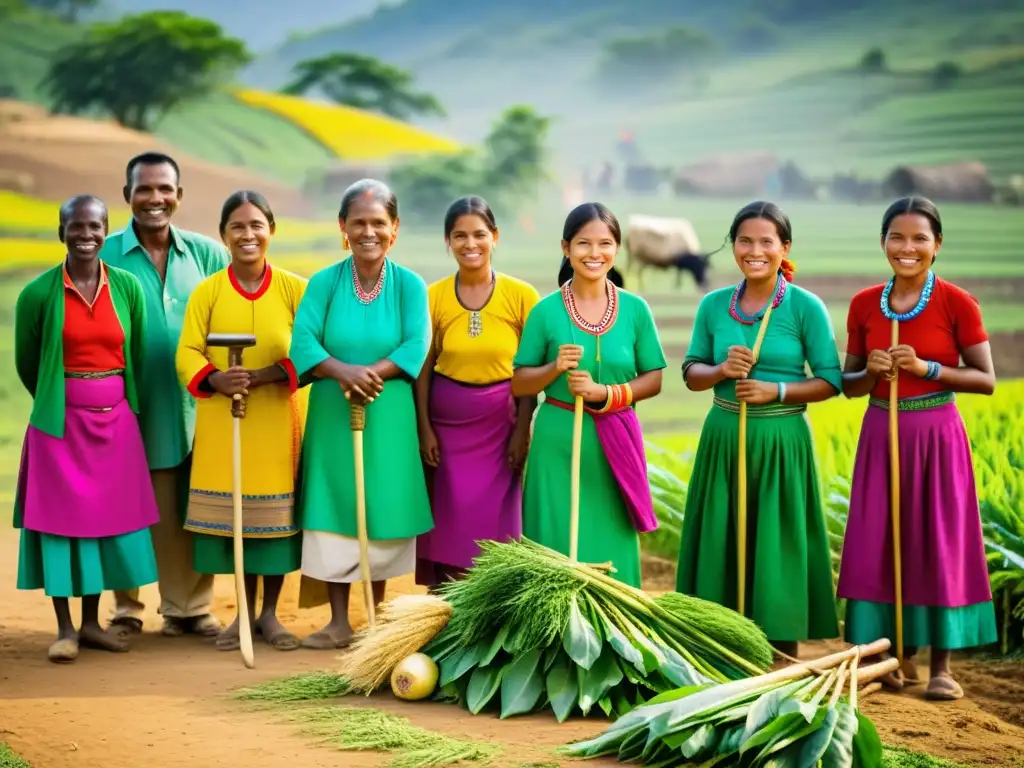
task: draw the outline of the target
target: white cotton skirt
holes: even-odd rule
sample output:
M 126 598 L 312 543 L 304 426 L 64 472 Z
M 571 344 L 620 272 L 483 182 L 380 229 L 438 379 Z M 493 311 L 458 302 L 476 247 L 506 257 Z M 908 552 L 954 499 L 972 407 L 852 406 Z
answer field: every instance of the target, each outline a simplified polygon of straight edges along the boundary
M 328 532 L 303 530 L 301 571 L 303 575 L 325 582 L 338 583 L 353 583 L 361 580 L 359 540 L 355 538 Z M 416 537 L 391 540 L 369 540 L 368 545 L 371 581 L 383 581 L 403 576 L 414 572 L 416 567 Z

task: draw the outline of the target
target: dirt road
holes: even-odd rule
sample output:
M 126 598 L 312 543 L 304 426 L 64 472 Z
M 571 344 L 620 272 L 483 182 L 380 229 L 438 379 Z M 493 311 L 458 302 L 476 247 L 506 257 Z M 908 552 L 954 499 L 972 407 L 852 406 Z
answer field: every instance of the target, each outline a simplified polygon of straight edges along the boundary
M 47 662 L 46 650 L 53 638 L 54 620 L 48 601 L 40 594 L 14 590 L 18 536 L 8 529 L 0 533 L 0 736 L 38 768 L 112 766 L 136 768 L 190 764 L 204 768 L 236 768 L 244 764 L 261 768 L 307 768 L 387 765 L 387 755 L 344 753 L 312 743 L 268 713 L 252 711 L 225 696 L 233 688 L 302 671 L 331 667 L 333 653 L 308 651 L 277 652 L 257 641 L 257 670 L 245 670 L 237 653 L 222 653 L 200 638 L 162 638 L 155 610 L 147 617 L 146 632 L 125 655 L 85 650 L 74 665 L 60 666 Z M 954 704 L 934 705 L 922 701 L 920 692 L 898 696 L 879 694 L 867 700 L 864 707 L 887 743 L 906 745 L 947 758 L 993 766 L 1020 766 L 1024 753 L 1024 666 L 962 663 L 958 670 L 971 698 Z M 505 765 L 552 764 L 545 749 L 602 731 L 600 719 L 580 720 L 560 725 L 547 715 L 501 721 L 491 716 L 472 716 L 452 706 L 432 703 L 402 704 L 385 695 L 344 699 L 346 704 L 380 707 L 408 717 L 418 726 L 464 738 L 496 740 L 508 746 Z M 322 625 L 326 617 L 320 611 L 297 611 L 292 588 L 281 619 L 302 637 Z M 226 620 L 234 610 L 231 579 L 218 580 L 217 613 Z M 663 567 L 648 567 L 648 589 L 664 588 L 670 575 Z M 395 591 L 413 589 L 409 581 L 393 584 Z M 361 607 L 353 602 L 353 619 L 362 622 Z M 151 604 L 156 601 L 153 587 L 143 592 Z M 109 599 L 105 599 L 101 611 L 109 611 Z

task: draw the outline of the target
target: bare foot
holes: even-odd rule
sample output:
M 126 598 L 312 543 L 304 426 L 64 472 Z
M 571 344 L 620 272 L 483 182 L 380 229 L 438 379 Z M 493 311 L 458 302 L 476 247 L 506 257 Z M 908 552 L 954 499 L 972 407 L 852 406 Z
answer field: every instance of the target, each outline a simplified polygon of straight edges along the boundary
M 218 650 L 227 651 L 238 650 L 240 647 L 240 629 L 237 615 L 233 623 L 217 635 L 215 643 Z
M 275 614 L 264 614 L 257 622 L 255 628 L 268 644 L 278 650 L 294 650 L 300 646 L 299 640 L 282 625 Z
M 58 639 L 48 648 L 48 657 L 51 662 L 56 663 L 65 664 L 74 662 L 77 658 L 79 654 L 79 645 L 77 633 L 72 630 L 59 632 Z
M 129 634 L 125 633 L 105 630 L 97 623 L 82 624 L 79 633 L 79 643 L 81 647 L 114 652 L 127 652 L 129 648 Z
M 306 648 L 321 650 L 333 650 L 347 647 L 351 642 L 353 633 L 351 628 L 346 621 L 344 625 L 329 624 L 323 629 L 307 637 L 302 641 L 301 645 Z

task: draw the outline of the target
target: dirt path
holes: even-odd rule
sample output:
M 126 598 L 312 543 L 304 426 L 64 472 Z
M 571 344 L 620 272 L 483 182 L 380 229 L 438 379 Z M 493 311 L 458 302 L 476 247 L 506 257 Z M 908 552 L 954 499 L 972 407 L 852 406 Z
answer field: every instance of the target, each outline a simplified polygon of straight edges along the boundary
M 215 652 L 209 642 L 194 638 L 165 639 L 153 631 L 159 626 L 155 613 L 147 617 L 147 631 L 128 654 L 118 655 L 86 650 L 74 665 L 58 666 L 47 662 L 44 652 L 52 639 L 53 619 L 49 604 L 41 595 L 14 590 L 18 537 L 9 530 L 0 533 L 0 736 L 38 768 L 62 768 L 115 764 L 122 768 L 185 764 L 188 760 L 205 768 L 236 768 L 240 765 L 279 768 L 386 765 L 385 755 L 334 752 L 295 735 L 294 727 L 225 699 L 225 694 L 234 687 L 331 665 L 332 654 L 302 650 L 282 654 L 257 643 L 257 670 L 244 670 L 236 653 Z M 864 708 L 888 743 L 906 745 L 944 757 L 991 766 L 1012 766 L 1024 757 L 1024 701 L 1024 666 L 960 664 L 961 677 L 972 699 L 939 707 L 922 701 L 919 693 L 896 696 L 878 694 L 866 701 Z M 377 706 L 408 717 L 418 726 L 465 738 L 498 740 L 507 745 L 505 766 L 551 761 L 544 750 L 603 730 L 600 719 L 580 720 L 558 726 L 551 717 L 539 716 L 501 721 L 489 716 L 472 716 L 452 706 L 432 703 L 402 704 L 383 694 L 372 698 L 352 697 L 345 704 Z M 297 611 L 292 588 L 281 618 L 302 636 L 323 624 L 322 611 Z M 217 613 L 226 620 L 233 610 L 232 581 L 222 577 L 217 583 Z M 671 584 L 671 567 L 653 562 L 648 569 L 648 589 L 659 589 Z M 353 601 L 353 619 L 362 622 L 361 607 Z M 395 583 L 396 590 L 411 589 L 409 581 Z M 590 765 L 612 765 L 611 761 L 595 761 Z

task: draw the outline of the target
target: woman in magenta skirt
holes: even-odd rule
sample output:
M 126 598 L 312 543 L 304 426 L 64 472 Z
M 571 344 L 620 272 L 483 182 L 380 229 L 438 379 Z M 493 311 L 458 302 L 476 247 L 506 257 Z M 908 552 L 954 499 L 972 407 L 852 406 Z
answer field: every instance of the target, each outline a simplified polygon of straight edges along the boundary
M 942 243 L 942 222 L 937 208 L 926 198 L 910 197 L 895 201 L 883 215 L 880 241 L 894 275 L 888 282 L 859 292 L 850 304 L 843 388 L 848 398 L 870 396 L 860 436 L 837 596 L 847 599 L 845 640 L 859 644 L 885 637 L 896 643 L 893 542 L 891 525 L 888 408 L 892 375 L 897 374 L 900 477 L 900 513 L 904 666 L 885 680 L 894 689 L 920 682 L 914 658 L 917 648 L 931 647 L 931 666 L 926 698 L 949 701 L 963 697 L 962 687 L 951 677 L 951 651 L 988 645 L 997 638 L 969 440 L 955 402 L 955 392 L 991 395 L 996 385 L 990 346 L 977 301 L 965 291 L 935 275 L 932 269 Z M 899 322 L 899 344 L 891 346 L 892 319 Z

